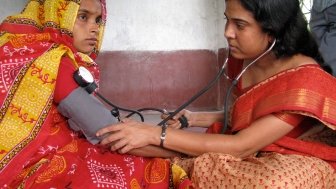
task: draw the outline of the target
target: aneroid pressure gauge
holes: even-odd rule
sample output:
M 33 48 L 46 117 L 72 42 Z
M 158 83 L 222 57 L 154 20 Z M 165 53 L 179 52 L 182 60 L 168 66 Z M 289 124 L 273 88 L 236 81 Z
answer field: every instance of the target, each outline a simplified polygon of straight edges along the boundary
M 97 85 L 94 81 L 94 78 L 89 70 L 82 66 L 80 66 L 74 73 L 73 75 L 74 79 L 78 85 L 82 87 L 90 94 L 94 91 L 95 91 L 98 86 Z

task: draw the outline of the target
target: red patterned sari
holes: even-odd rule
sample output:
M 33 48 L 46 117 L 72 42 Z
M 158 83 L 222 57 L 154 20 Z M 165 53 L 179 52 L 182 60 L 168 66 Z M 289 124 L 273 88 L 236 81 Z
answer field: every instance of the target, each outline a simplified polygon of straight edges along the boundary
M 101 43 L 97 44 L 96 51 L 89 56 L 76 51 L 72 45 L 72 29 L 76 18 L 80 0 L 31 0 L 21 14 L 9 17 L 0 25 L 0 102 L 1 106 L 0 119 L 0 188 L 127 188 L 131 189 L 146 188 L 188 188 L 189 183 L 183 170 L 168 160 L 157 158 L 145 158 L 128 155 L 122 155 L 111 152 L 97 145 L 93 145 L 87 141 L 78 133 L 73 132 L 68 126 L 67 120 L 58 113 L 55 99 L 61 99 L 69 93 L 76 85 L 72 79 L 68 80 L 65 78 L 72 78 L 73 71 L 80 65 L 88 67 L 93 73 L 97 75 L 97 66 L 91 58 L 95 58 Z M 105 21 L 105 1 L 101 0 L 103 11 L 103 18 Z M 100 32 L 100 40 L 102 37 L 104 24 L 102 24 Z
M 239 84 L 237 89 L 238 97 L 233 105 L 230 122 L 232 127 L 229 133 L 234 133 L 249 126 L 254 121 L 263 116 L 272 114 L 295 127 L 292 132 L 270 145 L 261 150 L 258 154 L 242 159 L 225 154 L 213 153 L 204 154 L 194 159 L 182 160 L 176 158 L 176 162 L 188 172 L 196 188 L 210 188 L 207 186 L 226 188 L 328 188 L 336 188 L 336 108 L 336 79 L 322 70 L 318 65 L 305 65 L 297 68 L 284 71 L 246 90 L 241 89 Z M 238 62 L 230 62 L 231 76 L 239 72 L 242 64 Z M 221 127 L 221 123 L 215 123 L 207 132 L 218 133 Z

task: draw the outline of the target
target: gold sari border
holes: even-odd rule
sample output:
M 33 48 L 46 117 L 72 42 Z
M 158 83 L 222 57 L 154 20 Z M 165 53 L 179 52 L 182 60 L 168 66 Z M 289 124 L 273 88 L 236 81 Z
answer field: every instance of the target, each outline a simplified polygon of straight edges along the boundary
M 232 122 L 234 130 L 239 130 L 248 126 L 252 121 L 270 113 L 281 112 L 295 112 L 317 119 L 335 131 L 336 127 L 336 102 L 336 88 L 329 87 L 335 85 L 336 79 L 322 70 L 322 69 L 315 65 L 305 65 L 300 67 L 288 70 L 278 74 L 258 84 L 239 97 L 237 99 L 234 104 L 232 114 Z

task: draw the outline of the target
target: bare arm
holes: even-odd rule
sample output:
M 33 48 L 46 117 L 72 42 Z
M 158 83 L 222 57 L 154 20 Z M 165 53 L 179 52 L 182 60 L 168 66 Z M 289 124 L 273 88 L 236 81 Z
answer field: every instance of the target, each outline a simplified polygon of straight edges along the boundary
M 254 153 L 284 136 L 291 131 L 293 127 L 272 115 L 267 115 L 253 122 L 251 126 L 234 135 L 211 134 L 197 133 L 179 130 L 168 128 L 166 138 L 164 142 L 164 148 L 176 151 L 185 154 L 196 156 L 208 152 L 217 152 L 229 154 L 239 157 L 244 157 Z M 105 139 L 101 143 L 106 144 L 117 141 L 111 148 L 114 150 L 118 150 L 122 153 L 127 153 L 130 149 L 138 148 L 142 146 L 153 145 L 159 146 L 160 142 L 161 128 L 150 126 L 145 124 L 132 121 L 126 121 L 126 127 L 122 124 L 111 127 L 104 128 L 98 132 L 100 134 L 108 132 L 116 132 Z
M 183 110 L 180 114 L 177 115 L 177 118 L 175 115 L 175 119 L 178 119 L 182 114 L 186 116 L 188 120 L 188 122 L 190 126 L 201 127 L 208 127 L 215 122 L 220 121 L 222 121 L 223 117 L 223 111 L 205 112 L 192 112 L 187 110 Z M 137 149 L 132 150 L 127 153 L 134 155 L 146 157 L 163 157 L 165 158 L 177 156 L 182 156 L 183 154 L 156 146 L 152 145 L 149 145 L 144 147 Z
M 214 123 L 216 122 L 223 121 L 224 115 L 223 111 L 203 112 L 192 112 L 188 110 L 183 110 L 177 114 L 173 119 L 175 121 L 172 121 L 168 122 L 168 125 L 173 128 L 178 128 L 181 126 L 178 120 L 178 118 L 182 116 L 183 115 L 187 118 L 188 124 L 191 127 L 208 127 Z
M 183 156 L 183 154 L 173 151 L 164 149 L 156 146 L 150 145 L 140 148 L 136 149 L 134 149 L 128 152 L 128 154 L 135 155 L 135 156 L 150 157 L 160 157 L 165 158 L 174 157 Z
M 210 134 L 201 134 L 189 133 L 178 130 L 168 129 L 167 133 L 167 137 L 165 143 L 165 147 L 169 149 L 173 149 L 180 152 L 185 153 L 189 155 L 196 156 L 208 152 L 218 152 L 225 153 L 233 155 L 237 157 L 244 157 L 254 153 L 258 151 L 264 147 L 274 142 L 282 137 L 291 131 L 294 127 L 287 123 L 277 118 L 272 115 L 268 115 L 253 122 L 251 126 L 245 129 L 234 135 Z

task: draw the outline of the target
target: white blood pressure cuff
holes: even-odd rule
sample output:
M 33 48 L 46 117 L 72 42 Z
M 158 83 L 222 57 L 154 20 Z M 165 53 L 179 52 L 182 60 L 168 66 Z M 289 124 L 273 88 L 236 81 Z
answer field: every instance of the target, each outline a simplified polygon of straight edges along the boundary
M 79 87 L 73 91 L 65 98 L 60 102 L 57 108 L 62 115 L 68 118 L 68 123 L 71 128 L 76 131 L 82 131 L 85 136 L 89 142 L 93 144 L 97 144 L 102 138 L 96 137 L 96 132 L 100 129 L 107 126 L 119 122 L 115 117 L 113 117 L 109 109 L 107 109 L 105 105 L 100 102 L 95 96 L 89 94 L 86 90 L 81 87 Z

